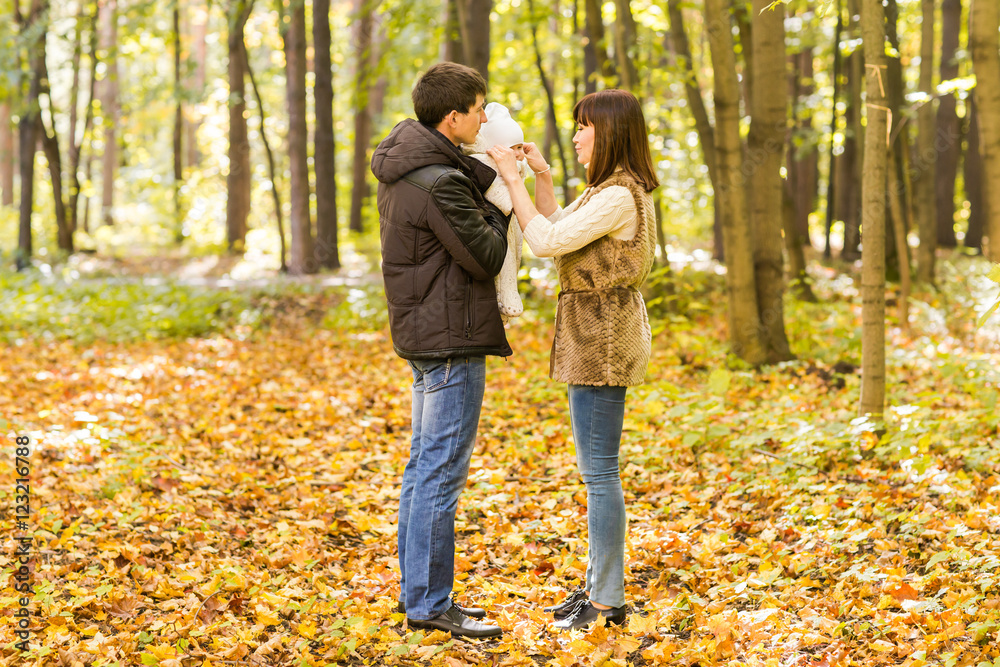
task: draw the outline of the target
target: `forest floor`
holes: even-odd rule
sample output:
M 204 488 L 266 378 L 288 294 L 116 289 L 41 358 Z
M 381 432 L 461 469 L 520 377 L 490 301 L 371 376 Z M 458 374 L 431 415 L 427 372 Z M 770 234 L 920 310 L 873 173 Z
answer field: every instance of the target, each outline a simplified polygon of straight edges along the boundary
M 820 304 L 788 303 L 785 321 L 798 360 L 756 371 L 726 356 L 723 278 L 687 267 L 655 280 L 676 285 L 669 300 L 649 299 L 655 332 L 647 385 L 631 390 L 620 462 L 629 518 L 626 582 L 631 613 L 625 627 L 553 632 L 541 608 L 581 584 L 586 564 L 585 491 L 577 475 L 563 387 L 547 379 L 554 282 L 538 270 L 526 290 L 527 312 L 508 331 L 515 355 L 488 361 L 487 390 L 470 479 L 459 506 L 456 596 L 462 602 L 486 607 L 505 633 L 501 639 L 467 641 L 410 629 L 394 610 L 399 592 L 395 540 L 398 485 L 408 449 L 410 396 L 407 365 L 392 354 L 379 288 L 363 281 L 264 281 L 242 290 L 154 277 L 164 267 L 142 260 L 82 275 L 0 276 L 4 307 L 0 352 L 0 431 L 6 434 L 0 492 L 10 508 L 0 520 L 6 555 L 0 604 L 0 665 L 525 665 L 1000 666 L 1000 348 L 996 318 L 977 333 L 975 308 L 983 306 L 985 263 L 961 258 L 942 267 L 942 290 L 914 298 L 909 332 L 889 325 L 886 433 L 858 416 L 860 303 L 855 279 L 821 267 L 813 268 Z M 17 651 L 17 537 L 30 536 L 30 651 Z M 20 531 L 15 523 L 15 440 L 29 435 L 30 515 Z

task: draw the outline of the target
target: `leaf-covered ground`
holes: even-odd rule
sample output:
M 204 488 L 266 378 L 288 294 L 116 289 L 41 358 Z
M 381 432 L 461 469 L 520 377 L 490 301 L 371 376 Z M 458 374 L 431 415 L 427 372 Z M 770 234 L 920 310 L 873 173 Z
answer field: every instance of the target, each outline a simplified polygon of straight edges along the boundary
M 823 304 L 788 306 L 789 333 L 800 360 L 758 372 L 742 369 L 724 354 L 725 313 L 717 279 L 688 272 L 674 276 L 678 288 L 667 302 L 653 303 L 657 330 L 648 385 L 631 391 L 621 461 L 628 510 L 627 599 L 633 609 L 626 627 L 552 633 L 540 608 L 581 583 L 586 551 L 585 493 L 575 467 L 564 389 L 546 378 L 552 312 L 545 285 L 535 287 L 526 316 L 508 332 L 516 355 L 490 361 L 480 435 L 458 521 L 458 599 L 487 607 L 506 633 L 500 640 L 452 640 L 442 633 L 411 632 L 394 609 L 399 592 L 394 529 L 400 476 L 409 445 L 408 367 L 393 355 L 376 290 L 325 288 L 243 294 L 167 289 L 169 317 L 147 317 L 149 294 L 100 287 L 135 307 L 95 319 L 123 335 L 85 337 L 55 316 L 62 290 L 7 282 L 11 306 L 37 312 L 0 347 L 0 416 L 5 436 L 0 495 L 13 508 L 13 436 L 31 434 L 33 633 L 30 653 L 15 651 L 14 514 L 5 511 L 0 665 L 558 665 L 939 665 L 1000 666 L 1000 416 L 997 409 L 1000 357 L 995 336 L 972 333 L 975 313 L 939 295 L 916 301 L 912 333 L 890 329 L 888 430 L 880 440 L 856 413 L 859 387 L 858 298 L 850 279 L 831 274 L 818 285 Z M 188 324 L 208 313 L 227 320 L 203 331 Z

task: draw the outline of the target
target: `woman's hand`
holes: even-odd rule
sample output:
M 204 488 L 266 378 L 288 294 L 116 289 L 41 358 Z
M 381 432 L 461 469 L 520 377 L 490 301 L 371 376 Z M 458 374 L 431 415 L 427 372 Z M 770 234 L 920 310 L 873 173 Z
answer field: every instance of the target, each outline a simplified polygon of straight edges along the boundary
M 508 186 L 515 181 L 520 181 L 520 177 L 517 167 L 517 160 L 513 150 L 501 145 L 496 145 L 487 150 L 487 154 L 496 162 L 499 174 Z
M 523 143 L 523 150 L 527 162 L 532 171 L 536 173 L 544 172 L 549 170 L 549 166 L 546 162 L 540 151 L 534 143 Z

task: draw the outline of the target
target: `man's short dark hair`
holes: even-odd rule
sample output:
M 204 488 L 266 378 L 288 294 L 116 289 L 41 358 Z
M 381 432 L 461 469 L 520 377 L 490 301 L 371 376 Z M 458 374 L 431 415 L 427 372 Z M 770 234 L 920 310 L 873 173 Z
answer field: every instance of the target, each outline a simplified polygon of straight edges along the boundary
M 486 95 L 487 89 L 486 81 L 478 71 L 463 65 L 451 62 L 442 62 L 431 67 L 419 79 L 411 94 L 415 113 L 419 121 L 427 125 L 436 126 L 454 109 L 466 114 L 475 103 L 477 95 Z

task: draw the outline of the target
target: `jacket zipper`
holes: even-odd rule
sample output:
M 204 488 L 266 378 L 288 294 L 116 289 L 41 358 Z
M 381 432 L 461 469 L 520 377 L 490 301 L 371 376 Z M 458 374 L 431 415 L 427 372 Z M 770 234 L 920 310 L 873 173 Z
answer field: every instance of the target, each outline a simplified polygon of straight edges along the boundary
M 465 339 L 472 340 L 472 310 L 473 306 L 472 301 L 472 281 L 471 277 L 467 277 L 467 282 L 465 300 L 466 298 L 466 316 Z

